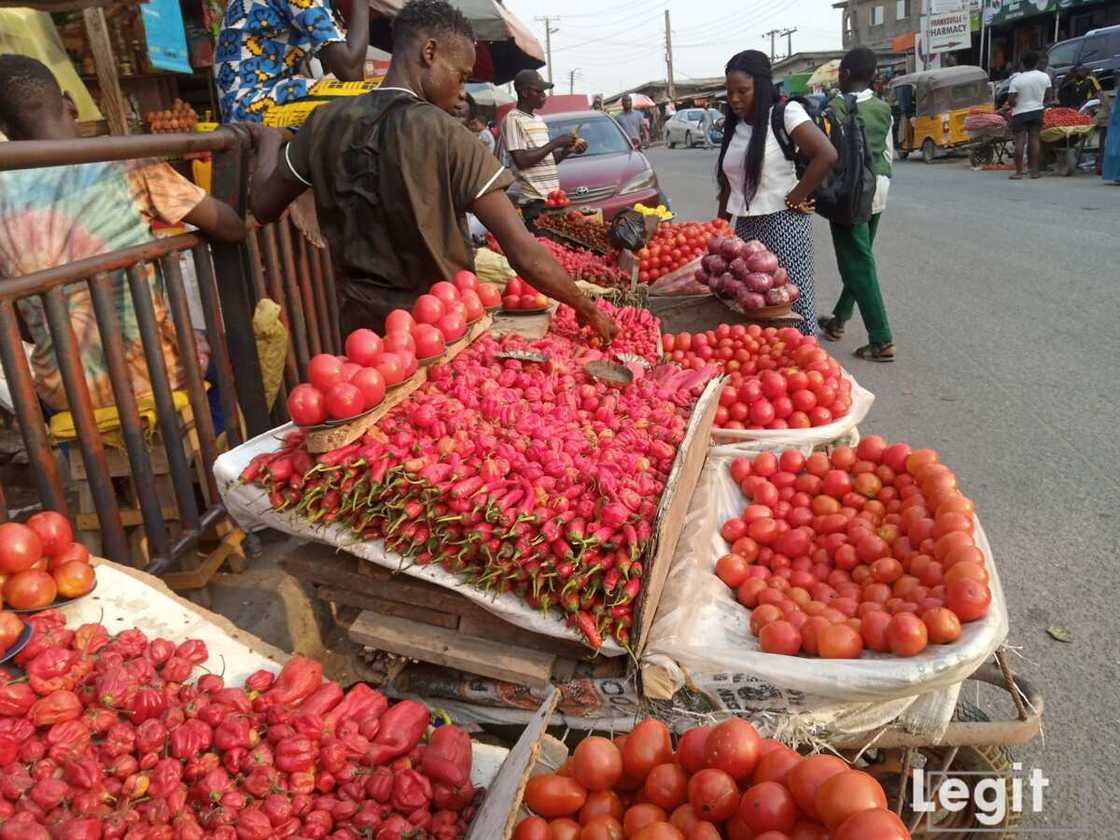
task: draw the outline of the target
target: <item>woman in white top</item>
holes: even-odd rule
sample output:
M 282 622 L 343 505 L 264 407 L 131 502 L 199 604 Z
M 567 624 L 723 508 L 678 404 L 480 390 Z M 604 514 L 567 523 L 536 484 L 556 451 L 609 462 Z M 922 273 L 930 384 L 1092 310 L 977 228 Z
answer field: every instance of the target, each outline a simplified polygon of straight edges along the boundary
M 758 239 L 774 253 L 802 294 L 792 308 L 803 318 L 798 328 L 806 335 L 818 334 L 815 304 L 812 214 L 814 210 L 812 195 L 832 169 L 838 155 L 829 140 L 816 126 L 798 102 L 784 104 L 784 126 L 805 166 L 799 179 L 795 162 L 787 159 L 771 128 L 771 110 L 778 103 L 768 58 L 760 51 L 748 50 L 734 55 L 725 68 L 728 100 L 728 110 L 717 167 L 717 179 L 720 188 L 718 214 L 723 218 L 732 220 L 737 234 L 744 240 Z

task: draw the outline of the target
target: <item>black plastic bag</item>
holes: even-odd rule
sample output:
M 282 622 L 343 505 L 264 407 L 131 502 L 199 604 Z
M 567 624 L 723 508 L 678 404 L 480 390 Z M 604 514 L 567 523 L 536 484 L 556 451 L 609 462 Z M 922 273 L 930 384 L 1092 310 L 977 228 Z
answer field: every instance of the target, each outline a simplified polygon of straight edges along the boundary
M 642 249 L 646 244 L 645 221 L 643 216 L 634 210 L 626 210 L 616 215 L 610 224 L 608 231 L 608 240 L 613 247 L 636 252 Z

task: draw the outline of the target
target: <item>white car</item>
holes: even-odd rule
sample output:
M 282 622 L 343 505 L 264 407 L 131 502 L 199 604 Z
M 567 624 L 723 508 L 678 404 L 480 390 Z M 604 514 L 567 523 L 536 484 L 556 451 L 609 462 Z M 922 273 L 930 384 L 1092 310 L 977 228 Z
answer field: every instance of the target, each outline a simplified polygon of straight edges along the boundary
M 691 147 L 703 142 L 703 129 L 702 124 L 704 108 L 689 108 L 680 110 L 665 123 L 664 130 L 664 138 L 666 145 L 670 148 L 675 148 L 678 144 L 682 144 L 686 147 Z M 721 112 L 715 109 L 708 109 L 711 116 L 712 125 L 722 118 Z

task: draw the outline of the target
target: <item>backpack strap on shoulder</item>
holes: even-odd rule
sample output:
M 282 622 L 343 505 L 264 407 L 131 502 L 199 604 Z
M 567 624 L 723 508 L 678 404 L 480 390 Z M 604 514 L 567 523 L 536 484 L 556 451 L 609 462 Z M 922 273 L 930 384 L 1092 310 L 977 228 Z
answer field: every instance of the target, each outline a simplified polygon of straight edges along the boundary
M 796 148 L 790 135 L 785 126 L 785 112 L 787 101 L 782 101 L 775 104 L 771 111 L 771 129 L 787 160 L 793 161 L 797 160 Z

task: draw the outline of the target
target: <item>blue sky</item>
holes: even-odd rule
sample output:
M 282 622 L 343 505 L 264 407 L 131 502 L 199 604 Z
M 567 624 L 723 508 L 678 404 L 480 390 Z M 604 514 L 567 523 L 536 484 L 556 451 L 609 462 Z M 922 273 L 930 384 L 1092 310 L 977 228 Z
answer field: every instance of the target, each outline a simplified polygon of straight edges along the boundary
M 506 0 L 505 5 L 534 31 L 544 43 L 544 23 L 535 19 L 547 15 L 553 16 L 553 76 L 559 92 L 568 93 L 569 72 L 576 69 L 575 92 L 610 94 L 652 79 L 664 78 L 664 10 L 671 11 L 674 48 L 674 71 L 677 79 L 719 75 L 728 57 L 748 47 L 769 51 L 769 39 L 762 36 L 771 29 L 798 28 L 793 37 L 793 52 L 841 48 L 841 13 L 833 8 L 830 0 L 629 0 Z M 785 55 L 785 38 L 779 40 L 778 55 Z

